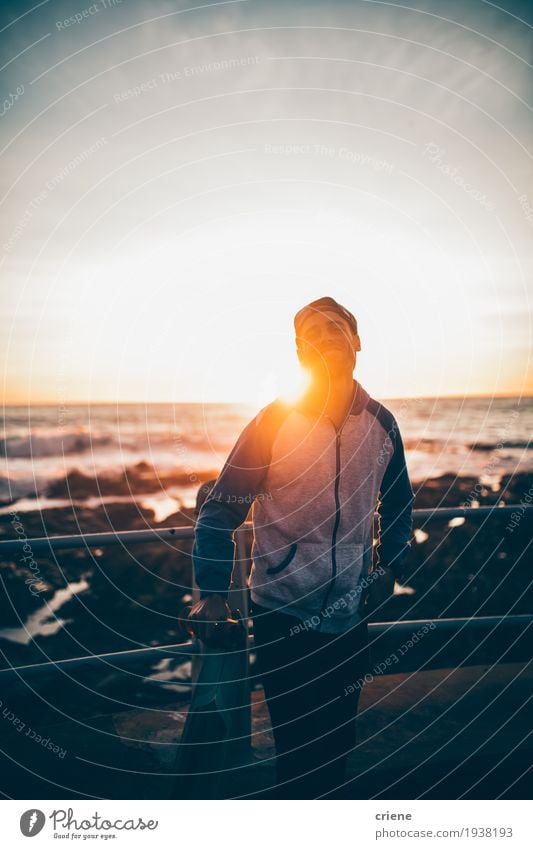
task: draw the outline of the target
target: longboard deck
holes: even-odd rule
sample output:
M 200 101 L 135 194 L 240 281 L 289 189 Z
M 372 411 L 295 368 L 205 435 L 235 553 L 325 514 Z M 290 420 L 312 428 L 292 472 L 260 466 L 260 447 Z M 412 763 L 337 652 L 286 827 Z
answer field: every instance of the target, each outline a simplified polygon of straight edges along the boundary
M 248 690 L 246 649 L 229 652 L 206 647 L 202 659 L 202 664 L 193 692 L 187 717 L 177 751 L 174 772 L 176 776 L 172 798 L 189 799 L 210 799 L 225 798 L 231 790 L 227 783 L 231 781 L 231 770 L 237 766 L 250 743 L 243 731 L 243 713 L 247 708 Z

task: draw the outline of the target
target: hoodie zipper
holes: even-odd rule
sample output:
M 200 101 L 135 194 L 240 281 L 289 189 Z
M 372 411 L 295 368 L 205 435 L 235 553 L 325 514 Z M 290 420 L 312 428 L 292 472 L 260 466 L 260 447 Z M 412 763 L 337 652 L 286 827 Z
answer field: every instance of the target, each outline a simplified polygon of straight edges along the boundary
M 329 582 L 320 613 L 321 620 L 323 620 L 327 603 L 335 585 L 337 572 L 336 551 L 336 542 L 338 530 L 340 523 L 340 500 L 339 496 L 341 463 L 340 448 L 341 433 L 344 426 L 344 423 L 338 431 L 334 424 L 336 432 L 335 448 L 336 460 L 336 470 L 334 487 L 335 509 L 335 520 L 332 535 L 332 543 L 331 547 L 332 557 L 332 576 Z M 322 621 L 317 629 L 320 630 Z

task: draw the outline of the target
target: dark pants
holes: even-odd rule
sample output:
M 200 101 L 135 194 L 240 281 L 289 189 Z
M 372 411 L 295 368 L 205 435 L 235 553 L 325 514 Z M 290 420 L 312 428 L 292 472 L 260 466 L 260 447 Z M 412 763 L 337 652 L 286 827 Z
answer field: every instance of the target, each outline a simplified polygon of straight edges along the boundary
M 252 604 L 252 610 L 257 660 L 271 719 L 276 747 L 277 785 L 276 798 L 315 799 L 330 793 L 330 798 L 342 798 L 342 786 L 346 779 L 346 757 L 356 744 L 356 715 L 362 680 L 370 667 L 367 625 L 362 623 L 340 635 L 323 634 L 306 628 L 304 623 L 289 615 Z

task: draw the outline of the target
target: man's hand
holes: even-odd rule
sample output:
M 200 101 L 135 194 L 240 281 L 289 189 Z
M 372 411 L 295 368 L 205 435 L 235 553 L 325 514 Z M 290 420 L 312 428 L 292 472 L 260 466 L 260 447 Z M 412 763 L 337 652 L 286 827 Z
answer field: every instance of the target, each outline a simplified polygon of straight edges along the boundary
M 393 570 L 389 566 L 381 565 L 377 569 L 369 575 L 369 584 L 365 592 L 363 600 L 363 612 L 364 616 L 370 616 L 375 611 L 379 609 L 393 594 L 394 590 L 395 578 Z
M 238 611 L 232 613 L 226 601 L 221 595 L 213 594 L 195 603 L 188 611 L 188 615 L 179 617 L 188 633 L 193 634 L 209 647 L 214 648 L 224 648 L 230 650 L 238 649 L 243 643 L 244 629 Z

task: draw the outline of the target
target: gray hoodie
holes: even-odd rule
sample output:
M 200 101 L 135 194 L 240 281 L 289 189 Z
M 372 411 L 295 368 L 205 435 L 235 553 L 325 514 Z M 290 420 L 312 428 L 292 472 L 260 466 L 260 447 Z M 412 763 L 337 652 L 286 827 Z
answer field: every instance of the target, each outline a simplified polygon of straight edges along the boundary
M 323 633 L 341 633 L 361 620 L 359 606 L 372 561 L 373 518 L 376 506 L 380 516 L 378 555 L 380 563 L 391 566 L 399 578 L 411 535 L 413 494 L 408 475 L 400 432 L 392 413 L 368 395 L 355 380 L 353 401 L 348 415 L 339 431 L 328 417 L 315 414 L 305 399 L 292 406 L 277 400 L 263 409 L 243 430 L 199 515 L 196 528 L 193 558 L 196 579 L 203 598 L 210 593 L 227 594 L 234 557 L 233 531 L 245 520 L 251 504 L 253 525 L 252 569 L 249 580 L 252 602 L 293 615 Z

